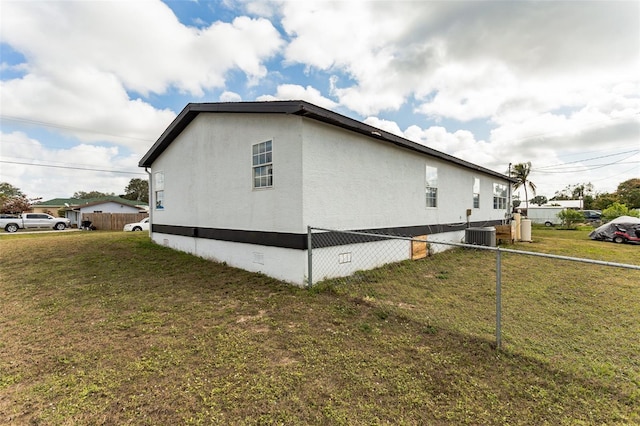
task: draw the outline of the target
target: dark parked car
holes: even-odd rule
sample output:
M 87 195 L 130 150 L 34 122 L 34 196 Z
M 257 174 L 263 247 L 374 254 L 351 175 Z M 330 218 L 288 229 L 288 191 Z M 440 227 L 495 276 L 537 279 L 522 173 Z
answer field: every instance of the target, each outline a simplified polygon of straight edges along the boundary
M 584 215 L 585 219 L 586 222 L 591 223 L 597 223 L 601 221 L 601 217 L 602 215 L 601 211 L 597 210 L 580 210 L 580 212 Z

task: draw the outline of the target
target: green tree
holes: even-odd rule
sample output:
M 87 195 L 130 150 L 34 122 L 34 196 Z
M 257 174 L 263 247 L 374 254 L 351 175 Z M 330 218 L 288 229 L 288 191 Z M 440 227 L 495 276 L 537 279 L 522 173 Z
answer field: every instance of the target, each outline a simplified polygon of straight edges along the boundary
M 36 199 L 30 199 L 18 188 L 6 182 L 2 182 L 0 185 L 0 213 L 13 214 L 21 213 L 30 209 L 32 204 Z
M 125 189 L 125 194 L 120 197 L 130 200 L 140 201 L 144 203 L 148 203 L 149 199 L 149 190 L 148 181 L 145 179 L 133 178 L 135 179 L 131 179 L 129 183 Z
M 616 193 L 602 193 L 596 195 L 593 201 L 592 205 L 594 209 L 604 210 L 613 204 L 613 203 L 618 202 L 618 198 Z
M 514 211 L 520 206 L 522 202 L 521 202 L 519 194 L 514 194 L 512 197 L 512 211 Z
M 576 210 L 570 209 L 564 209 L 557 215 L 560 220 L 563 227 L 567 229 L 576 229 L 576 224 L 584 222 L 585 219 L 584 214 Z
M 550 200 L 551 201 L 571 200 L 570 196 L 563 191 L 556 191 L 554 195 Z
M 594 197 L 591 195 L 585 195 L 583 198 L 583 209 L 589 210 L 590 209 L 594 209 Z
M 609 222 L 614 219 L 621 216 L 625 216 L 640 217 L 640 210 L 630 210 L 626 205 L 616 202 L 615 202 L 610 206 L 602 211 L 602 218 L 603 222 Z
M 19 188 L 16 187 L 7 182 L 0 182 L 0 197 L 5 197 L 22 196 L 24 195 Z
M 525 208 L 528 208 L 528 196 L 527 187 L 531 189 L 533 195 L 535 195 L 536 187 L 534 183 L 529 180 L 529 176 L 531 171 L 531 162 L 515 164 L 510 171 L 511 177 L 516 179 L 514 186 L 514 190 L 516 190 L 523 186 L 525 193 Z
M 531 203 L 536 205 L 541 206 L 547 203 L 548 201 L 547 197 L 539 195 L 531 199 Z
M 104 193 L 97 191 L 86 192 L 82 191 L 78 191 L 73 194 L 72 198 L 77 199 L 85 199 L 102 198 L 111 197 L 115 196 L 115 193 Z
M 567 187 L 571 190 L 570 191 L 572 199 L 577 199 L 584 198 L 585 196 L 593 193 L 593 184 L 589 183 L 583 183 L 581 184 L 571 185 Z
M 571 184 L 566 186 L 563 190 L 557 191 L 555 193 L 551 200 L 575 200 L 581 197 L 593 196 L 594 188 L 593 184 L 589 183 L 580 183 L 578 184 Z
M 630 208 L 640 208 L 640 178 L 633 178 L 619 184 L 616 193 L 620 202 L 624 204 Z

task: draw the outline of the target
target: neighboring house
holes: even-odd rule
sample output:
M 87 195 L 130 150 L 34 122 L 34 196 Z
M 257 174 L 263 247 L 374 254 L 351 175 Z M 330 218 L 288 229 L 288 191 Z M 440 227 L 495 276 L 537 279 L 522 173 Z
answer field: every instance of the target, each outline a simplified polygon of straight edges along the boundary
M 58 198 L 34 204 L 32 207 L 33 212 L 40 213 L 47 213 L 57 217 L 59 211 L 64 211 L 64 216 L 71 220 L 72 226 L 76 226 L 82 221 L 82 214 L 91 213 L 139 213 L 146 212 L 148 208 L 147 204 L 137 201 L 129 200 L 114 196 L 112 197 L 93 198 L 91 199 Z
M 440 240 L 461 242 L 468 220 L 472 226 L 488 226 L 502 223 L 508 215 L 511 180 L 504 175 L 462 160 L 303 101 L 208 103 L 187 105 L 138 163 L 150 173 L 151 237 L 157 243 L 301 285 L 307 277 L 307 226 L 345 230 L 375 230 L 409 236 L 438 234 Z
M 47 201 L 39 202 L 36 204 L 32 204 L 28 212 L 39 213 L 44 213 L 49 214 L 55 217 L 59 217 L 61 215 L 62 211 L 66 209 L 64 202 L 69 199 L 62 199 L 59 198 L 50 200 Z

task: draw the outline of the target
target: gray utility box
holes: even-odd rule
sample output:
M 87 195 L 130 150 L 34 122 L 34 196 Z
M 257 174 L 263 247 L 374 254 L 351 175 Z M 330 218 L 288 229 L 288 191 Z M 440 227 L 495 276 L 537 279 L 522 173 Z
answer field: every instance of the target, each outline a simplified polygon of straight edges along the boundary
M 496 247 L 496 229 L 493 227 L 477 227 L 473 228 L 466 228 L 465 233 L 465 241 L 467 244 L 488 246 L 491 247 Z

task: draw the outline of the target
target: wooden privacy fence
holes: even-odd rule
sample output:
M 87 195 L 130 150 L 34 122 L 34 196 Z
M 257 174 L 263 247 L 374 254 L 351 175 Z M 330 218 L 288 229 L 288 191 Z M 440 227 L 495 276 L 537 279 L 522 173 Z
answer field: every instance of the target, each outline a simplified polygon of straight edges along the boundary
M 84 213 L 82 217 L 81 221 L 91 221 L 93 226 L 98 230 L 122 230 L 125 224 L 138 222 L 149 216 L 145 213 Z

